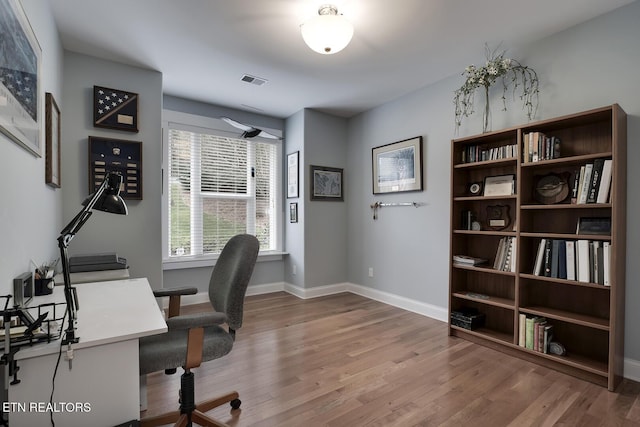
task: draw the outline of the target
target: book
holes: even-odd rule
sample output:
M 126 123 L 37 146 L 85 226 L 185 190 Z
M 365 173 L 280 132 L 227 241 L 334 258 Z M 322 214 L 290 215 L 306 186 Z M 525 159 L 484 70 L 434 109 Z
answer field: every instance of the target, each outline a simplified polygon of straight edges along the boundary
M 576 229 L 576 234 L 599 235 L 611 235 L 611 217 L 579 217 Z
M 525 348 L 529 349 L 533 349 L 534 337 L 534 318 L 530 317 L 527 317 L 525 321 Z
M 547 239 L 545 242 L 545 248 L 543 264 L 543 273 L 542 275 L 546 277 L 551 277 L 551 265 L 552 261 L 551 257 L 552 257 L 551 253 L 552 247 L 552 239 Z
M 544 239 L 541 239 L 539 244 L 534 266 L 533 274 L 539 277 L 542 273 L 543 260 L 544 258 L 546 243 L 546 239 L 542 238 Z
M 525 326 L 526 320 L 526 315 L 524 314 L 519 314 L 519 338 L 518 345 L 521 347 L 525 347 L 525 343 L 526 325 Z
M 551 251 L 551 270 L 550 277 L 554 278 L 558 278 L 559 256 L 559 251 L 560 253 L 559 247 L 560 241 L 553 238 L 551 246 L 552 246 Z
M 576 280 L 576 276 L 575 253 L 575 242 L 567 239 L 566 244 L 566 266 L 567 280 Z
M 611 279 L 610 275 L 611 269 L 611 246 L 610 242 L 603 242 L 603 275 L 604 273 L 603 282 L 604 286 L 611 286 Z
M 584 165 L 580 167 L 580 170 L 578 176 L 578 186 L 576 196 L 576 204 L 579 203 L 580 196 L 582 192 L 582 189 L 584 181 L 584 176 L 586 167 Z
M 596 275 L 597 283 L 604 285 L 604 251 L 603 246 L 599 241 L 598 244 L 595 248 L 595 252 L 594 259 L 597 264 Z
M 563 279 L 567 279 L 566 244 L 566 240 L 559 240 L 558 247 L 558 278 Z
M 548 354 L 549 346 L 549 345 L 553 338 L 553 325 L 547 324 L 544 328 L 544 342 L 543 353 Z
M 576 255 L 577 281 L 588 283 L 590 280 L 590 274 L 589 251 L 589 241 L 581 239 L 576 241 Z
M 588 193 L 587 199 L 587 203 L 596 203 L 597 197 L 598 192 L 604 165 L 604 159 L 595 159 L 593 164 L 593 168 Z
M 609 199 L 610 186 L 612 177 L 612 159 L 605 159 L 604 163 L 596 201 L 598 203 L 607 203 Z
M 591 251 L 590 254 L 592 266 L 591 273 L 591 283 L 600 283 L 598 279 L 602 274 L 601 271 L 602 267 L 599 261 L 598 254 L 601 250 L 600 243 L 599 241 L 592 241 L 590 244 Z
M 593 163 L 585 164 L 584 174 L 581 180 L 580 189 L 580 193 L 578 197 L 578 204 L 586 204 L 587 200 L 589 187 L 590 185 L 593 167 Z
M 499 270 L 503 259 L 503 255 L 505 250 L 504 246 L 505 244 L 505 238 L 501 238 L 498 244 L 495 257 L 494 260 L 493 267 L 495 270 Z
M 572 205 L 577 203 L 577 201 L 578 194 L 580 179 L 580 171 L 579 169 L 575 171 L 574 172 L 572 176 L 573 180 L 573 183 L 570 201 Z
M 552 158 L 555 159 L 560 158 L 561 154 L 561 139 L 557 137 L 553 136 L 555 137 L 552 137 L 553 141 L 553 145 Z

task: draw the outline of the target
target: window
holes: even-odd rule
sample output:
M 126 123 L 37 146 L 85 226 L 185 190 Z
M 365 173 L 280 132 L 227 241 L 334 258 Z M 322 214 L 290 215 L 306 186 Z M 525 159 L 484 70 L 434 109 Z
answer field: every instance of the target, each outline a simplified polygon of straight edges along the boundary
M 258 236 L 262 251 L 280 251 L 280 173 L 281 143 L 265 142 L 254 139 L 241 139 L 213 129 L 169 123 L 166 133 L 168 143 L 167 164 L 165 168 L 168 172 L 167 181 L 165 227 L 166 233 L 165 260 L 175 261 L 206 257 L 215 257 L 232 236 L 241 233 L 248 233 Z

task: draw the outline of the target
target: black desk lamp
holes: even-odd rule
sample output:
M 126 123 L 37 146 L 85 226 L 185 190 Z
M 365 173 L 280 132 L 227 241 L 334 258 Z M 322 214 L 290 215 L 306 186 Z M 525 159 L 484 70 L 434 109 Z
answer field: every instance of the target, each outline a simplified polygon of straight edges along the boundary
M 58 241 L 62 263 L 64 282 L 64 288 L 65 300 L 69 317 L 69 322 L 62 343 L 69 344 L 78 342 L 79 337 L 75 337 L 76 312 L 79 308 L 77 296 L 76 288 L 71 285 L 68 252 L 67 251 L 69 243 L 90 217 L 93 209 L 106 212 L 125 215 L 128 213 L 126 205 L 124 201 L 119 195 L 122 178 L 120 174 L 113 172 L 108 172 L 105 179 L 96 192 L 87 197 L 82 203 L 84 207 L 61 232 Z

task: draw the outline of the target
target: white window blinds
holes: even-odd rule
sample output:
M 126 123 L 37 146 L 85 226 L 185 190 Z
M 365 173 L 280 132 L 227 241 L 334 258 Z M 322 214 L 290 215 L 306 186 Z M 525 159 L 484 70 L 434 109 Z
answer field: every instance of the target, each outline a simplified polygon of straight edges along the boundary
M 215 135 L 204 131 L 200 132 L 171 127 L 168 132 L 169 139 L 168 244 L 169 257 L 194 256 L 219 253 L 224 245 L 234 234 L 247 233 L 256 235 L 260 241 L 261 250 L 275 250 L 277 241 L 277 214 L 276 205 L 278 170 L 277 147 L 273 144 Z

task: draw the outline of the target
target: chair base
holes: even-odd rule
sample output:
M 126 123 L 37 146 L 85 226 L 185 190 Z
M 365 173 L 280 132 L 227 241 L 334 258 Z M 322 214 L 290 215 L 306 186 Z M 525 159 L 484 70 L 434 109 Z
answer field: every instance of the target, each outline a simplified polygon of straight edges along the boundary
M 239 408 L 239 394 L 235 391 L 226 394 L 197 404 L 195 409 L 191 414 L 191 423 L 205 427 L 229 427 L 228 425 L 207 416 L 205 413 L 212 409 L 227 403 L 231 403 L 233 409 Z M 139 422 L 141 427 L 147 427 L 160 426 L 172 423 L 177 427 L 184 427 L 189 426 L 189 415 L 176 410 L 168 413 L 143 419 Z

